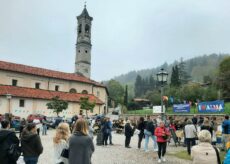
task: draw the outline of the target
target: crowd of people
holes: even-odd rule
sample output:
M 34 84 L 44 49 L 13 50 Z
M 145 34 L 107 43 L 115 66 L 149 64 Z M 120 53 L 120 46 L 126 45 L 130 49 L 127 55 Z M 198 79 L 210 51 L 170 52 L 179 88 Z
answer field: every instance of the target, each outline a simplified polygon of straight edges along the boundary
M 109 145 L 113 145 L 112 138 L 112 131 L 118 129 L 122 128 L 125 136 L 124 144 L 125 148 L 131 148 L 130 145 L 131 139 L 134 134 L 138 135 L 138 140 L 137 149 L 141 149 L 142 145 L 142 141 L 144 141 L 143 148 L 145 152 L 149 152 L 149 142 L 152 141 L 152 150 L 158 153 L 157 163 L 167 162 L 165 156 L 167 149 L 167 143 L 172 142 L 172 140 L 182 142 L 183 140 L 183 146 L 187 147 L 187 152 L 191 157 L 193 161 L 193 164 L 220 163 L 220 158 L 219 151 L 215 145 L 219 143 L 218 138 L 221 136 L 222 145 L 221 150 L 227 152 L 224 164 L 229 163 L 230 161 L 230 135 L 230 123 L 229 116 L 225 116 L 224 120 L 219 120 L 215 117 L 209 118 L 210 117 L 195 116 L 192 118 L 184 118 L 179 120 L 175 117 L 168 117 L 163 120 L 161 116 L 153 117 L 147 116 L 146 118 L 140 117 L 137 123 L 133 120 L 119 121 L 122 123 L 113 122 L 107 117 L 97 118 L 92 121 L 74 116 L 71 124 L 64 122 L 60 122 L 57 127 L 55 135 L 53 136 L 54 154 L 54 160 L 55 164 L 91 164 L 91 157 L 95 149 L 94 147 L 93 140 L 96 133 L 97 137 L 97 145 L 101 145 L 105 146 Z M 40 136 L 40 129 L 42 129 L 42 135 L 47 135 L 47 127 L 46 120 L 42 121 L 34 119 L 31 123 L 22 118 L 19 137 L 17 137 L 14 131 L 10 130 L 10 121 L 6 120 L 1 120 L 0 141 L 0 160 L 2 164 L 15 164 L 19 156 L 23 153 L 23 158 L 26 164 L 37 164 L 39 157 L 43 151 L 43 147 Z
M 219 120 L 215 117 L 210 118 L 208 117 L 199 116 L 194 115 L 193 118 L 188 118 L 178 119 L 175 117 L 168 117 L 163 121 L 160 116 L 155 117 L 151 118 L 148 116 L 145 120 L 142 116 L 137 123 L 127 120 L 125 126 L 125 147 L 130 148 L 129 144 L 132 136 L 136 133 L 138 134 L 138 143 L 137 148 L 140 149 L 143 138 L 144 140 L 144 151 L 147 152 L 150 150 L 148 148 L 149 140 L 151 137 L 153 145 L 152 150 L 158 152 L 158 163 L 165 162 L 166 160 L 165 155 L 166 153 L 167 143 L 173 142 L 170 140 L 174 140 L 174 142 L 183 142 L 183 146 L 187 148 L 187 152 L 191 157 L 194 164 L 203 163 L 201 164 L 212 163 L 220 164 L 220 157 L 219 150 L 227 152 L 226 157 L 224 163 L 230 163 L 230 151 L 228 151 L 230 147 L 230 122 L 228 114 L 225 116 L 224 120 Z M 221 142 L 221 150 L 217 149 L 216 144 Z

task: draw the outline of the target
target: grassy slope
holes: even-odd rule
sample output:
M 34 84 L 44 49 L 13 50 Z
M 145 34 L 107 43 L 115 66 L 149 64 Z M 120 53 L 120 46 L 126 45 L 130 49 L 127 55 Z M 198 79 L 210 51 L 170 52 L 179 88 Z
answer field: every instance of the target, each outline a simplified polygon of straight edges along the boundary
M 152 109 L 140 109 L 142 110 L 137 110 L 127 111 L 127 114 L 135 114 L 139 115 L 142 114 L 140 115 L 152 114 Z M 225 104 L 225 112 L 223 113 L 227 114 L 230 114 L 230 102 L 226 103 Z M 194 107 L 193 106 L 190 110 L 190 114 L 197 114 L 198 112 L 196 108 Z M 165 112 L 168 114 L 174 114 L 172 108 L 173 107 L 169 107 L 167 111 Z M 217 113 L 220 114 L 224 114 L 222 113 Z M 179 114 L 178 112 L 177 114 Z M 212 114 L 214 114 L 213 112 Z

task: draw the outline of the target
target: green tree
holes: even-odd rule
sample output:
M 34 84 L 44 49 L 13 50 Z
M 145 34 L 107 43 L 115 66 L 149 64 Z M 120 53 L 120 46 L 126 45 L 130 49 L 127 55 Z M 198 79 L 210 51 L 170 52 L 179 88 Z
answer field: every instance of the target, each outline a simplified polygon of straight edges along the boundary
M 179 72 L 178 65 L 174 65 L 176 66 L 172 67 L 171 81 L 170 86 L 173 87 L 179 87 L 180 85 Z
M 142 77 L 139 75 L 137 75 L 135 83 L 135 97 L 140 97 L 142 95 L 142 91 L 144 90 L 142 90 L 143 84 Z
M 48 109 L 53 109 L 53 113 L 54 111 L 57 115 L 58 116 L 61 111 L 62 113 L 62 111 L 67 109 L 68 107 L 68 102 L 63 100 L 60 100 L 58 96 L 54 97 L 53 97 L 51 102 L 47 103 L 46 105 Z
M 222 95 L 224 99 L 226 99 L 230 100 L 230 56 L 229 56 L 224 59 L 223 60 L 220 64 L 219 67 L 219 85 L 222 91 Z
M 127 108 L 128 104 L 128 85 L 126 85 L 125 88 L 125 93 L 124 100 L 124 104 Z
M 112 98 L 115 102 L 115 105 L 122 104 L 123 104 L 124 100 L 124 89 L 120 83 L 118 81 L 114 80 L 110 80 L 107 85 L 108 90 L 111 100 Z
M 81 97 L 80 100 L 80 108 L 86 111 L 86 117 L 88 117 L 88 111 L 90 110 L 92 112 L 95 106 L 95 102 L 90 102 L 88 97 Z
M 181 58 L 181 60 L 178 66 L 179 72 L 179 77 L 181 86 L 182 85 L 187 84 L 190 79 L 191 78 L 187 72 L 186 68 L 186 64 L 183 60 L 183 58 Z

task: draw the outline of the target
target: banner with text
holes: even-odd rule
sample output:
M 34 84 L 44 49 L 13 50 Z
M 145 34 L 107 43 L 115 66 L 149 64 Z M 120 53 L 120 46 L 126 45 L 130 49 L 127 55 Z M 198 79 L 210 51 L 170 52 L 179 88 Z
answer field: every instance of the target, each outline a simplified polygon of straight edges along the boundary
M 153 106 L 153 113 L 162 113 L 161 108 L 161 106 Z M 163 106 L 163 113 L 165 113 L 165 106 Z
M 222 100 L 215 100 L 217 101 L 203 102 L 199 103 L 198 106 L 198 112 L 202 113 L 211 112 L 224 112 L 224 101 Z
M 174 104 L 173 107 L 173 112 L 178 113 L 190 113 L 190 104 Z

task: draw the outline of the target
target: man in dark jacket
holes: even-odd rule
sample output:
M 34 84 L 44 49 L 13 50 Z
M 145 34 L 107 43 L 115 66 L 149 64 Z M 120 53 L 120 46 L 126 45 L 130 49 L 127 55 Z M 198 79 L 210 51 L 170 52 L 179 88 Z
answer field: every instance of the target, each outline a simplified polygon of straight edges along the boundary
M 9 121 L 5 120 L 4 120 L 1 122 L 2 128 L 0 131 L 0 162 L 2 164 L 16 164 L 16 161 L 9 157 L 7 151 L 13 143 L 14 145 L 15 143 L 16 147 L 19 147 L 19 141 L 14 131 L 9 130 L 10 126 L 10 125 Z
M 29 123 L 26 128 L 23 130 L 21 140 L 22 149 L 24 158 L 25 161 L 29 163 L 30 162 L 36 163 L 38 160 L 38 158 L 43 151 L 43 147 L 41 143 L 40 137 L 37 133 L 36 126 L 34 123 Z
M 128 148 L 132 148 L 129 146 L 131 139 L 131 138 L 133 135 L 133 130 L 130 124 L 130 120 L 127 120 L 127 123 L 125 125 L 125 137 L 126 135 L 125 142 L 125 147 Z
M 148 149 L 149 138 L 151 138 L 153 142 L 153 147 L 154 151 L 158 151 L 158 148 L 156 140 L 156 136 L 154 134 L 155 129 L 156 125 L 156 123 L 154 123 L 152 119 L 151 120 L 149 116 L 148 116 L 144 132 L 145 136 L 145 144 L 144 148 L 145 152 L 146 152 L 150 151 Z

